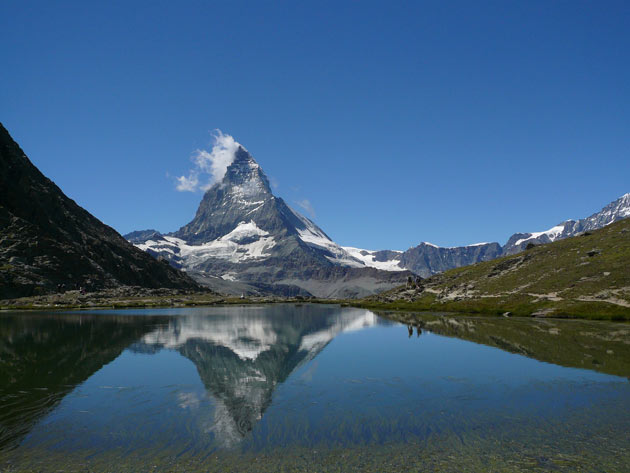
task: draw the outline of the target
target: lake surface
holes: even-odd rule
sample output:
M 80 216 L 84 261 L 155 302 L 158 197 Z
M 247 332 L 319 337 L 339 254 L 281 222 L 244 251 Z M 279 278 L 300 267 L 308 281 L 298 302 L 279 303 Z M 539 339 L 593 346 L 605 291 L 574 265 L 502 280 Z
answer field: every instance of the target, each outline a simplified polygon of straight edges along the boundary
M 424 316 L 411 324 L 395 322 L 362 309 L 307 304 L 231 307 L 131 310 L 43 314 L 39 313 L 0 314 L 0 471 L 538 471 L 630 471 L 630 325 L 590 322 Z

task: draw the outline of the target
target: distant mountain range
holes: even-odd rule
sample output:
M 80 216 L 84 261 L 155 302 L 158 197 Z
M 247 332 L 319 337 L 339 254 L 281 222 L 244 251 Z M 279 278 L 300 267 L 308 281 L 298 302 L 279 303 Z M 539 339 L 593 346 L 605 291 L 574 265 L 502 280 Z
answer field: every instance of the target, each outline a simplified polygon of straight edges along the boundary
M 173 266 L 183 269 L 198 281 L 220 292 L 241 293 L 273 292 L 285 295 L 312 295 L 320 297 L 361 297 L 386 289 L 405 280 L 410 273 L 425 277 L 454 268 L 468 265 L 523 251 L 530 244 L 543 244 L 602 227 L 630 215 L 630 194 L 626 194 L 600 211 L 585 219 L 565 221 L 544 232 L 513 234 L 504 246 L 496 242 L 479 243 L 458 247 L 439 247 L 426 241 L 405 251 L 385 250 L 370 250 L 340 246 L 334 242 L 313 222 L 285 204 L 283 200 L 273 195 L 264 172 L 245 148 L 239 146 L 223 180 L 209 189 L 204 196 L 194 219 L 178 231 L 164 235 L 154 230 L 131 232 L 124 237 L 140 248 L 155 256 L 167 259 Z
M 603 227 L 630 215 L 630 194 L 625 195 L 590 217 L 579 220 L 568 220 L 546 231 L 514 234 L 503 247 L 498 243 L 480 243 L 461 247 L 445 248 L 425 242 L 406 251 L 382 250 L 376 251 L 340 246 L 312 221 L 290 207 L 280 198 L 273 195 L 267 177 L 249 152 L 238 144 L 223 178 L 207 190 L 192 221 L 175 232 L 164 235 L 152 229 L 133 232 L 122 237 L 67 197 L 31 163 L 4 127 L 0 124 L 0 299 L 54 292 L 60 284 L 68 289 L 84 285 L 93 290 L 124 285 L 154 288 L 199 289 L 198 283 L 222 293 L 255 295 L 271 293 L 288 296 L 313 296 L 325 298 L 350 298 L 363 297 L 398 286 L 414 274 L 426 277 L 450 269 L 520 252 L 530 244 L 547 243 Z
M 601 211 L 581 220 L 567 220 L 543 232 L 517 233 L 511 236 L 503 247 L 498 242 L 486 243 L 480 243 L 458 247 L 440 247 L 427 242 L 422 243 L 403 252 L 388 250 L 374 251 L 348 247 L 343 248 L 353 256 L 363 261 L 366 265 L 386 270 L 397 270 L 406 269 L 423 277 L 428 277 L 434 274 L 458 267 L 465 266 L 479 262 L 491 260 L 501 256 L 518 253 L 526 249 L 529 244 L 539 245 L 578 235 L 584 232 L 599 229 L 619 220 L 630 217 L 630 192 L 604 207 Z
M 70 199 L 50 180 L 43 175 L 30 161 L 5 128 L 0 123 L 0 298 L 18 297 L 54 292 L 57 286 L 62 284 L 68 289 L 84 286 L 94 289 L 126 285 L 153 288 L 199 289 L 198 285 L 186 275 L 138 250 L 113 229 L 97 219 Z
M 174 266 L 183 269 L 200 282 L 220 292 L 239 293 L 273 292 L 285 295 L 314 295 L 320 297 L 362 297 L 403 281 L 409 274 L 400 271 L 407 271 L 425 278 L 440 272 L 520 252 L 531 244 L 537 245 L 576 235 L 585 231 L 597 229 L 630 215 L 630 194 L 626 194 L 589 217 L 581 220 L 567 220 L 544 232 L 518 233 L 511 236 L 505 245 L 494 242 L 455 247 L 442 247 L 426 242 L 405 251 L 385 250 L 368 250 L 337 245 L 313 222 L 288 206 L 271 192 L 267 178 L 252 156 L 241 146 L 237 150 L 224 178 L 205 193 L 194 220 L 176 232 L 163 235 L 155 230 L 144 230 L 130 233 L 124 236 L 139 248 L 166 259 Z
M 543 317 L 580 317 L 594 319 L 630 320 L 630 219 L 622 219 L 598 229 L 585 226 L 597 219 L 588 218 L 581 225 L 570 221 L 569 226 L 590 229 L 572 238 L 562 238 L 559 229 L 550 232 L 556 241 L 530 247 L 524 251 L 462 268 L 446 271 L 426 279 L 415 285 L 405 285 L 364 300 L 368 307 L 387 309 L 391 307 L 417 311 L 479 313 Z M 526 234 L 522 239 L 551 238 L 549 234 L 541 232 L 534 234 Z
M 401 269 L 397 271 L 384 271 L 367 265 L 331 240 L 321 228 L 286 204 L 284 200 L 273 195 L 267 178 L 259 165 L 245 148 L 239 145 L 223 179 L 206 192 L 192 221 L 175 232 L 164 235 L 154 230 L 144 230 L 130 233 L 124 236 L 139 248 L 157 257 L 165 258 L 174 266 L 184 270 L 199 282 L 220 292 L 253 294 L 270 292 L 282 295 L 296 295 L 326 297 L 361 297 L 394 287 L 404 282 L 411 273 Z

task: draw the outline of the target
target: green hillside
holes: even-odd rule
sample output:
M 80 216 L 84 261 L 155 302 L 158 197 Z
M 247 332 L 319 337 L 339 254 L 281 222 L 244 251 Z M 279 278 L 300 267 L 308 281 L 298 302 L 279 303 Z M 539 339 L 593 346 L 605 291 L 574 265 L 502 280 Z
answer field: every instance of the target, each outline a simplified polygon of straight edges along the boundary
M 630 320 L 630 219 L 625 219 L 602 229 L 571 238 L 531 248 L 518 254 L 451 270 L 424 280 L 419 287 L 403 286 L 363 300 L 361 305 L 368 307 L 498 314 L 531 316 L 582 317 L 597 319 Z

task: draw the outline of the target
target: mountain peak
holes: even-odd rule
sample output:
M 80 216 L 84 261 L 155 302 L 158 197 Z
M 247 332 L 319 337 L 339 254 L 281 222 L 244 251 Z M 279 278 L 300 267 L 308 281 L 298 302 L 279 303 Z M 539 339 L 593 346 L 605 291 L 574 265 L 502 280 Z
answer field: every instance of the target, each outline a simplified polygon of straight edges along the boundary
M 367 265 L 331 240 L 316 224 L 288 206 L 282 198 L 273 195 L 269 182 L 261 167 L 246 149 L 232 139 L 221 134 L 222 144 L 217 144 L 207 156 L 208 160 L 221 166 L 220 180 L 207 190 L 192 221 L 173 233 L 156 238 L 149 232 L 137 232 L 130 235 L 138 247 L 155 255 L 162 256 L 178 267 L 184 268 L 208 286 L 224 290 L 231 287 L 243 292 L 252 290 L 289 295 L 313 295 L 319 297 L 357 297 L 390 288 L 405 281 L 408 275 L 395 265 L 381 264 L 385 254 L 377 253 L 375 266 L 393 270 L 386 272 Z
M 622 203 L 627 205 L 630 206 L 630 193 L 625 193 L 627 194 L 622 195 L 616 202 Z
M 236 144 L 231 160 L 221 181 L 209 188 L 203 196 L 194 219 L 172 235 L 193 244 L 201 244 L 210 242 L 232 231 L 242 222 L 254 221 L 259 227 L 269 231 L 274 224 L 275 211 L 274 206 L 275 199 L 273 195 L 267 178 L 260 166 L 249 152 L 241 144 Z
M 246 149 L 239 145 L 238 149 L 234 152 L 234 158 L 232 162 L 227 168 L 225 175 L 219 185 L 224 188 L 227 187 L 240 188 L 237 193 L 243 193 L 247 196 L 251 196 L 260 193 L 271 194 L 269 182 L 261 167 Z M 212 191 L 212 187 L 208 192 Z

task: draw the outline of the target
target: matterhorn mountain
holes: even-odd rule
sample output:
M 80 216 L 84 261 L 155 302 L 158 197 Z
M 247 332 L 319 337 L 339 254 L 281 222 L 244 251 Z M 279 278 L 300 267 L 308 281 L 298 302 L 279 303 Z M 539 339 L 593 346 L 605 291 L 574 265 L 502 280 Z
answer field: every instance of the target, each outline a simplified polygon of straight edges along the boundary
M 273 195 L 267 178 L 259 165 L 245 148 L 238 145 L 223 178 L 207 190 L 192 221 L 175 232 L 165 235 L 153 230 L 133 232 L 125 236 L 132 243 L 156 257 L 163 257 L 176 267 L 184 270 L 202 284 L 223 292 L 234 293 L 269 293 L 323 297 L 361 297 L 397 286 L 406 280 L 409 274 L 402 269 L 392 272 L 370 267 L 334 242 L 313 222 L 288 206 L 282 199 Z
M 540 232 L 518 233 L 512 235 L 503 247 L 498 242 L 484 243 L 479 243 L 458 247 L 441 247 L 428 242 L 424 242 L 405 251 L 380 250 L 380 251 L 367 250 L 349 247 L 344 248 L 347 252 L 367 265 L 386 270 L 408 270 L 423 277 L 428 277 L 434 274 L 455 268 L 493 259 L 501 256 L 513 254 L 523 251 L 531 244 L 539 245 L 574 236 L 587 231 L 599 229 L 619 220 L 630 216 L 630 193 L 627 193 L 598 212 L 586 218 L 578 220 L 567 220 L 545 231 Z

